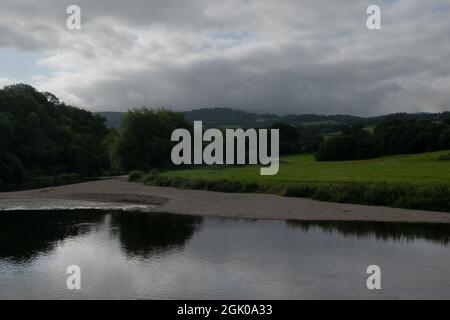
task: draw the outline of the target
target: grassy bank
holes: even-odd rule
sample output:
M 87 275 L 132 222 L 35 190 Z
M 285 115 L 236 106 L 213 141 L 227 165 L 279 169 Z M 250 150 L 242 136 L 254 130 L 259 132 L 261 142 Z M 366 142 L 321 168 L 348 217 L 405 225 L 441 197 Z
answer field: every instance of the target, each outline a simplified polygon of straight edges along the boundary
M 259 192 L 274 193 L 286 196 L 306 197 L 324 201 L 378 205 L 428 210 L 450 211 L 450 161 L 437 161 L 440 157 L 449 153 L 446 151 L 411 155 L 394 156 L 368 160 L 333 162 L 316 162 L 311 155 L 300 155 L 281 158 L 280 173 L 274 176 L 259 176 L 259 166 L 251 166 L 216 169 L 177 170 L 165 172 L 161 174 L 150 174 L 133 178 L 140 179 L 146 184 L 153 185 L 230 192 Z

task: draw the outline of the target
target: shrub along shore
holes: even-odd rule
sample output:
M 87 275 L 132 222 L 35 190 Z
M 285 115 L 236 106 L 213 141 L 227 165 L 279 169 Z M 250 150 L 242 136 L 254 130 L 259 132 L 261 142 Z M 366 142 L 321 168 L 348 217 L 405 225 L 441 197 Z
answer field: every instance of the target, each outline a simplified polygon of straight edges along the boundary
M 170 187 L 189 189 L 216 191 L 234 193 L 269 193 L 292 197 L 301 197 L 330 202 L 347 203 L 382 206 L 396 207 L 408 209 L 413 209 L 450 212 L 450 187 L 446 185 L 441 185 L 419 186 L 411 184 L 369 183 L 354 182 L 348 183 L 303 183 L 293 184 L 289 186 L 282 186 L 264 185 L 256 183 L 250 183 L 236 182 L 224 180 L 212 180 L 192 179 L 177 177 L 168 177 L 155 174 L 147 174 L 142 176 L 139 180 L 146 185 Z

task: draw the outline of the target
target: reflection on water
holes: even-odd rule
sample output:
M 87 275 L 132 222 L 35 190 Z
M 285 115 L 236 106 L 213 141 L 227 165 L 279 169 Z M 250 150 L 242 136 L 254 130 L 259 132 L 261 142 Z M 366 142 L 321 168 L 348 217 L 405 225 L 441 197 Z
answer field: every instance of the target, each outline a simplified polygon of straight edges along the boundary
M 202 221 L 201 217 L 162 214 L 157 213 L 153 214 L 143 213 L 134 213 L 130 214 L 118 214 L 112 215 L 111 225 L 117 228 L 119 239 L 122 247 L 129 256 L 138 256 L 145 258 L 149 256 L 153 253 L 159 253 L 181 247 L 191 238 L 194 232 Z
M 320 222 L 278 221 L 208 218 L 165 214 L 86 210 L 80 211 L 0 212 L 0 298 L 23 298 L 30 299 L 53 298 L 59 299 L 80 298 L 130 298 L 192 299 L 196 298 L 239 299 L 363 298 L 450 298 L 450 260 L 449 249 L 450 225 L 424 224 L 349 222 Z M 382 270 L 382 291 L 374 292 L 366 289 L 366 266 L 378 264 Z M 73 264 L 80 265 L 82 272 L 82 291 L 70 291 L 66 289 L 66 267 Z
M 106 226 L 106 232 L 110 233 L 113 239 L 118 238 L 121 246 L 127 255 L 145 257 L 153 253 L 164 252 L 184 245 L 192 236 L 196 228 L 203 218 L 199 217 L 161 214 L 113 212 L 108 214 L 98 210 L 73 210 L 69 211 L 38 211 L 32 212 L 20 211 L 0 214 L 0 258 L 13 260 L 19 262 L 24 262 L 35 257 L 40 254 L 51 252 L 58 244 L 68 239 L 75 239 L 91 232 L 104 232 Z
M 34 212 L 19 211 L 8 213 L 0 213 L 0 258 L 14 260 L 19 262 L 28 260 L 33 258 L 37 255 L 54 250 L 55 246 L 61 241 L 84 234 L 90 231 L 92 226 L 101 222 L 105 215 L 98 211 L 76 211 L 72 212 L 64 211 L 55 211 L 38 213 Z
M 346 237 L 370 238 L 373 237 L 377 239 L 388 240 L 405 240 L 424 239 L 433 241 L 447 245 L 450 240 L 450 224 L 414 223 L 389 223 L 381 222 L 347 221 L 302 221 L 288 220 L 287 225 L 295 228 L 299 228 L 306 232 L 313 228 L 318 228 L 326 232 L 331 233 L 336 232 Z

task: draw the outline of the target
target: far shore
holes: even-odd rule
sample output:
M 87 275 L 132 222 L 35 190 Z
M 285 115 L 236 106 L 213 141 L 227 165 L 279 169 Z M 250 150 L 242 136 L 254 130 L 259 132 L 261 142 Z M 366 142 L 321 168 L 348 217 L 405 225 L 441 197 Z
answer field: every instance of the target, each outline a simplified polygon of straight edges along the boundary
M 166 187 L 159 187 L 145 186 L 139 183 L 127 181 L 125 176 L 120 178 L 106 179 L 69 185 L 24 191 L 0 193 L 0 210 L 8 209 L 8 204 L 11 200 L 17 202 L 35 200 L 39 201 L 62 200 L 75 200 L 118 203 L 126 203 L 140 205 L 140 211 L 153 212 L 163 212 L 179 214 L 239 218 L 263 219 L 300 220 L 357 221 L 402 222 L 427 223 L 450 223 L 450 213 L 349 204 L 324 202 L 302 198 L 291 198 L 268 194 L 251 193 L 228 193 L 193 190 L 184 190 Z

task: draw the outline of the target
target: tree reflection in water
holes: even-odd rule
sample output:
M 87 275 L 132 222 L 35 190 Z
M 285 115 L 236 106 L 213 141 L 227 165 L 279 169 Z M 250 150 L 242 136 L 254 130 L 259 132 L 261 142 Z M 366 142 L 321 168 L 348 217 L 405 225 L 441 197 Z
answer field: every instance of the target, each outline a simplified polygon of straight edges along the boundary
M 0 213 L 0 259 L 7 259 L 16 262 L 26 262 L 43 253 L 53 251 L 54 247 L 60 242 L 68 238 L 76 237 L 88 233 L 91 229 L 92 225 L 100 223 L 104 216 L 103 212 L 92 210 L 56 210 L 52 211 L 9 211 Z
M 307 232 L 314 228 L 318 228 L 323 231 L 331 233 L 336 232 L 346 237 L 368 238 L 372 237 L 383 240 L 405 240 L 409 241 L 417 239 L 424 239 L 447 245 L 450 241 L 450 224 L 416 223 L 371 222 L 367 221 L 303 221 L 289 220 L 286 222 L 289 227 L 297 228 Z
M 130 257 L 147 259 L 152 256 L 175 250 L 181 250 L 203 224 L 204 218 L 197 216 L 191 216 L 157 213 L 141 213 L 113 211 L 81 210 L 67 210 L 63 211 L 30 211 L 4 212 L 0 213 L 0 259 L 6 259 L 14 263 L 31 262 L 35 257 L 51 253 L 64 241 L 75 239 L 103 231 L 110 235 L 114 240 L 118 241 L 123 253 Z M 347 237 L 368 238 L 372 237 L 385 240 L 405 240 L 424 239 L 447 245 L 450 241 L 450 225 L 445 224 L 389 223 L 379 222 L 287 221 L 287 226 L 305 232 L 315 228 L 324 232 L 332 233 L 336 232 Z M 223 223 L 237 221 L 241 223 L 256 223 L 257 220 L 239 219 L 223 219 Z M 222 219 L 214 218 L 216 222 Z
M 126 213 L 122 214 L 112 214 L 111 225 L 117 228 L 121 245 L 127 255 L 134 256 L 138 256 L 142 258 L 148 258 L 151 254 L 156 254 L 183 247 L 191 238 L 194 233 L 198 229 L 202 222 L 203 218 L 198 216 L 192 216 L 156 213 Z
M 114 236 L 118 237 L 121 246 L 127 255 L 146 258 L 153 254 L 181 247 L 189 240 L 202 221 L 202 217 L 198 217 L 153 213 L 141 213 L 113 211 L 87 210 L 57 210 L 53 211 L 12 211 L 0 213 L 0 259 L 6 259 L 17 263 L 28 262 L 40 255 L 53 252 L 58 244 L 63 241 L 83 236 L 104 228 Z

